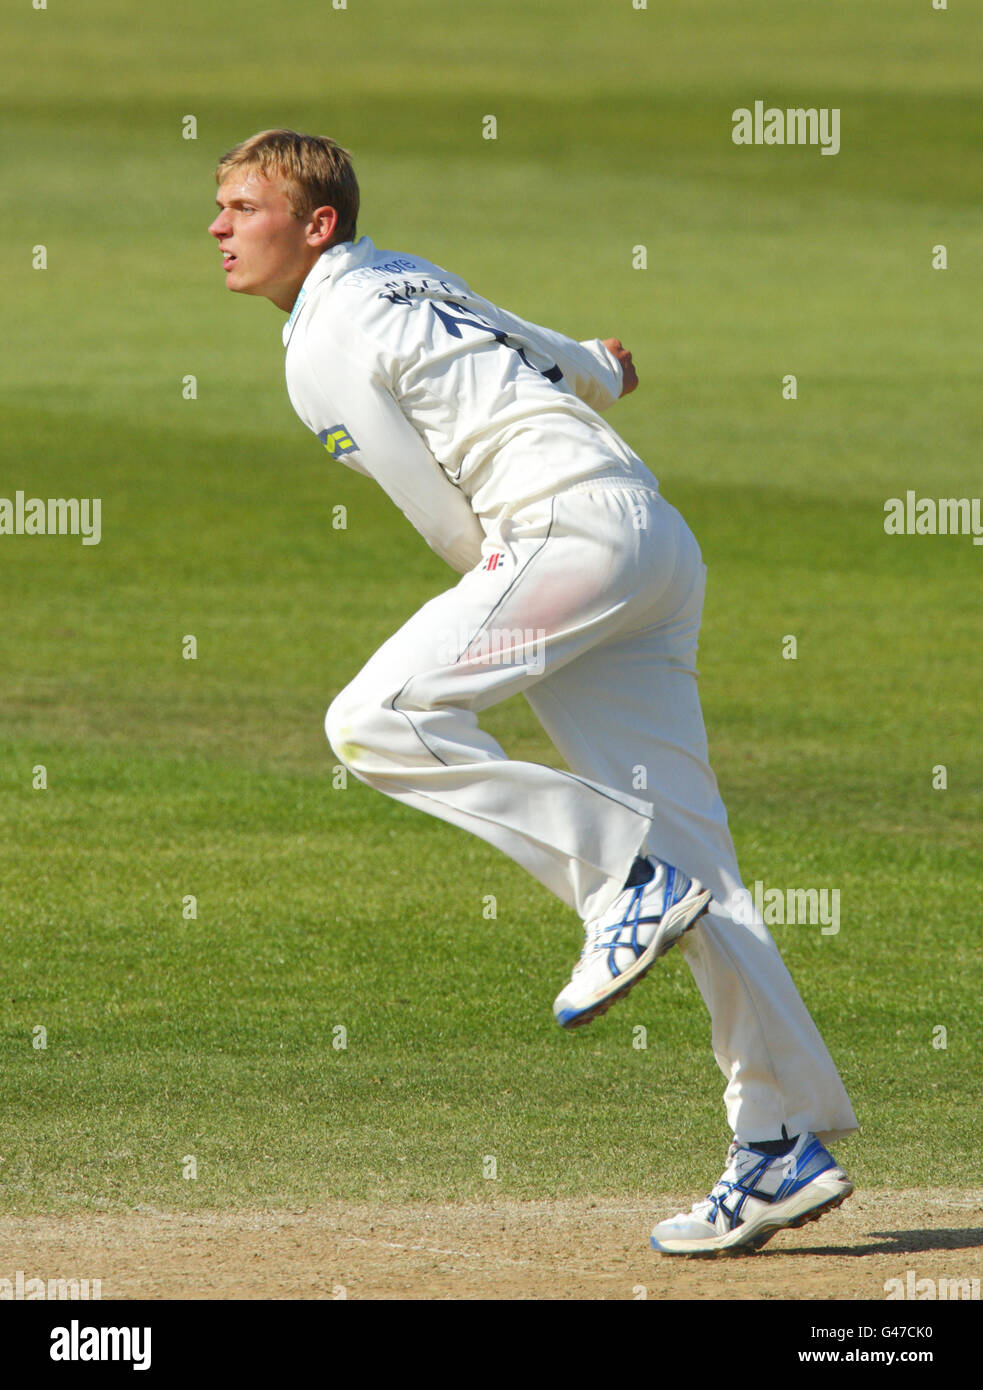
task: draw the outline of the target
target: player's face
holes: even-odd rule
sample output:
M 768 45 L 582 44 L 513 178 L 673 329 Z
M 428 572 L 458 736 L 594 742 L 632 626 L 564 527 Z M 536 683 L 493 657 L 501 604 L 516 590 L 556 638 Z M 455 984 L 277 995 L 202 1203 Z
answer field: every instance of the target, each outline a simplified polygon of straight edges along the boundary
M 221 249 L 227 289 L 237 292 L 267 297 L 285 311 L 292 307 L 304 279 L 324 248 L 321 244 L 310 245 L 310 223 L 294 216 L 285 189 L 256 171 L 247 169 L 232 172 L 219 188 L 216 200 L 220 211 L 208 230 L 217 240 Z

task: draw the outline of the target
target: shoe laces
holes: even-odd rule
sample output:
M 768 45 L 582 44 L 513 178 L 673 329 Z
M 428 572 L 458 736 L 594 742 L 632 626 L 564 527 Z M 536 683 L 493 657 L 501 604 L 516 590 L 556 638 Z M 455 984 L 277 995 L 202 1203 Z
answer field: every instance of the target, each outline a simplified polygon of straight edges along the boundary
M 631 946 L 631 939 L 623 942 L 619 940 L 622 931 L 629 929 L 632 933 L 640 915 L 643 894 L 648 884 L 636 886 L 632 891 L 633 895 L 632 899 L 622 916 L 616 922 L 605 922 L 603 917 L 587 923 L 585 927 L 585 941 L 578 961 L 574 967 L 575 974 L 584 969 L 594 954 L 599 951 L 615 949 L 619 945 Z
M 724 1197 L 729 1195 L 730 1187 L 726 1175 L 732 1161 L 744 1146 L 735 1138 L 728 1147 L 724 1173 L 708 1196 L 694 1204 L 692 1211 L 694 1215 L 713 1224 Z M 716 1188 L 727 1182 L 724 1193 L 720 1196 L 716 1195 Z
M 613 933 L 615 937 L 620 932 L 622 924 L 604 926 L 602 922 L 596 921 L 587 924 L 585 928 L 585 941 L 578 960 L 573 969 L 574 974 L 578 973 L 586 967 L 594 953 L 613 944 L 613 940 L 607 941 L 603 939 Z

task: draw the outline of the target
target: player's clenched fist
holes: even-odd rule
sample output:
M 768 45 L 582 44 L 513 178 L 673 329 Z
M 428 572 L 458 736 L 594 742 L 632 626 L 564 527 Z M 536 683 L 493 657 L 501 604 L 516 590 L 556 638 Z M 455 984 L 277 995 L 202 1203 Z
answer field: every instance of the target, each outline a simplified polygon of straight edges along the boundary
M 622 367 L 623 373 L 622 397 L 628 394 L 638 386 L 638 376 L 633 364 L 631 352 L 624 348 L 620 340 L 616 338 L 602 340 L 604 344 L 618 360 Z

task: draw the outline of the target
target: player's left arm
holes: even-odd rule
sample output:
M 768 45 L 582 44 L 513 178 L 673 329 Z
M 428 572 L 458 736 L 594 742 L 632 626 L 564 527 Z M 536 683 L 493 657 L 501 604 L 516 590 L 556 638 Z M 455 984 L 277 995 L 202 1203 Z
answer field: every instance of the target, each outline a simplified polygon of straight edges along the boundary
M 552 379 L 550 368 L 557 368 L 569 389 L 589 406 L 601 413 L 639 384 L 630 355 L 618 339 L 595 339 L 578 342 L 552 329 L 525 320 L 469 291 L 469 301 L 493 323 L 505 330 L 511 340 L 535 355 L 536 366 Z
M 600 340 L 603 345 L 620 364 L 622 371 L 622 387 L 620 393 L 621 398 L 637 388 L 638 384 L 637 372 L 634 366 L 630 350 L 625 349 L 620 339 L 612 338 Z

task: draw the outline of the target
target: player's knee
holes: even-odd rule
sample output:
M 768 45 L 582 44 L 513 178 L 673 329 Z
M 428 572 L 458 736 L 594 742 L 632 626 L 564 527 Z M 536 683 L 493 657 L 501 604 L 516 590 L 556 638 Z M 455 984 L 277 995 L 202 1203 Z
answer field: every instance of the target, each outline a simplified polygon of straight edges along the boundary
M 357 708 L 351 700 L 347 692 L 343 690 L 332 702 L 325 715 L 324 723 L 325 733 L 331 747 L 340 762 L 351 768 L 355 759 L 357 745 L 355 736 L 357 719 Z
M 386 760 L 386 713 L 377 702 L 346 689 L 333 700 L 326 713 L 324 722 L 325 732 L 331 747 L 338 759 L 352 771 L 360 775 L 379 769 Z

